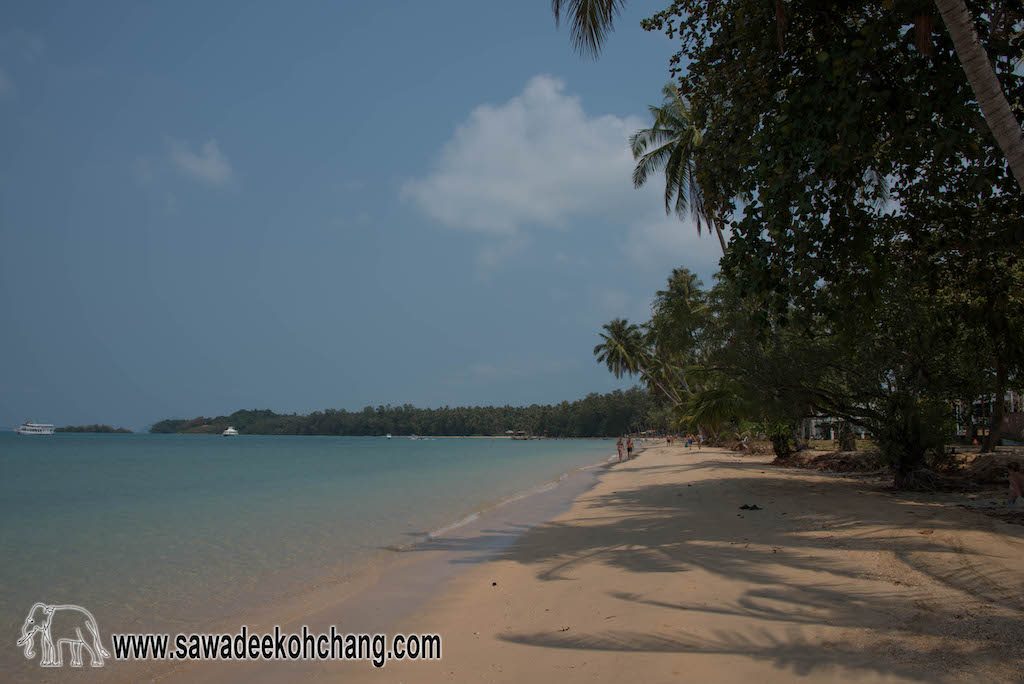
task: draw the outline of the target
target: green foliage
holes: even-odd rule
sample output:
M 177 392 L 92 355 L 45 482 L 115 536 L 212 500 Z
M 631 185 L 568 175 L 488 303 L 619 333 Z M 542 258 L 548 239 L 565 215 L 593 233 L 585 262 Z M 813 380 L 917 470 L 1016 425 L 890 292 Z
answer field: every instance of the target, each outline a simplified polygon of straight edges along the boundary
M 822 307 L 836 304 L 821 297 L 823 287 L 836 286 L 867 296 L 875 296 L 886 281 L 876 278 L 876 260 L 884 254 L 886 239 L 879 243 L 878 222 L 887 218 L 920 226 L 919 219 L 891 211 L 895 204 L 938 201 L 951 195 L 955 204 L 971 197 L 1002 197 L 1014 207 L 1010 214 L 1021 216 L 1022 195 L 983 119 L 950 40 L 931 3 L 911 2 L 821 4 L 810 0 L 792 0 L 784 4 L 788 24 L 784 49 L 779 48 L 775 5 L 761 0 L 680 0 L 644 23 L 649 30 L 664 30 L 681 44 L 673 65 L 680 70 L 679 92 L 689 102 L 694 125 L 705 133 L 692 158 L 706 203 L 723 207 L 733 233 L 724 271 L 745 290 L 765 296 L 764 316 L 811 319 Z M 990 52 L 1009 100 L 1018 112 L 1024 103 L 1024 80 L 1012 72 L 1017 52 L 1003 28 L 1022 21 L 1021 7 L 1003 7 L 999 13 L 985 13 L 985 6 L 971 2 L 981 38 Z M 924 16 L 936 29 L 929 37 L 930 56 L 921 53 L 913 26 Z M 953 188 L 946 179 L 956 169 L 961 178 Z
M 929 454 L 941 454 L 951 438 L 954 425 L 951 404 L 933 399 L 918 399 L 904 393 L 898 394 L 894 393 L 877 405 L 880 417 L 876 424 L 874 435 L 883 455 L 895 468 L 896 486 L 906 487 L 911 485 L 915 470 L 921 467 Z
M 81 433 L 100 433 L 123 434 L 132 434 L 132 431 L 122 427 L 115 428 L 109 425 L 92 424 L 92 425 L 56 427 L 56 432 Z
M 625 375 L 634 376 L 643 364 L 645 342 L 640 328 L 624 319 L 618 318 L 602 326 L 604 331 L 600 335 L 602 342 L 594 347 L 593 352 L 599 363 L 604 363 L 617 379 Z
M 573 402 L 564 401 L 557 405 L 458 407 L 422 409 L 409 405 L 368 407 L 358 412 L 330 409 L 305 415 L 281 415 L 269 410 L 244 410 L 216 418 L 199 417 L 189 420 L 170 419 L 158 422 L 150 428 L 150 433 L 219 434 L 230 425 L 244 434 L 373 436 L 418 434 L 443 436 L 472 435 L 501 435 L 507 430 L 522 430 L 530 434 L 558 437 L 599 437 L 625 434 L 649 425 L 648 413 L 660 405 L 648 392 L 634 388 L 626 391 L 617 390 L 606 394 L 594 393 Z
M 738 0 L 677 0 L 643 24 L 678 41 L 679 51 L 671 63 L 679 88 L 655 116 L 677 110 L 686 115 L 680 130 L 701 131 L 700 144 L 686 146 L 687 182 L 699 187 L 704 206 L 715 206 L 732 232 L 720 282 L 708 293 L 709 313 L 697 337 L 699 381 L 685 399 L 709 427 L 730 414 L 772 427 L 777 454 L 790 449 L 788 431 L 801 416 L 823 413 L 871 430 L 903 480 L 950 436 L 951 405 L 991 393 L 998 396 L 1024 376 L 1024 280 L 1021 275 L 1024 197 L 984 119 L 950 38 L 932 3 L 918 0 L 890 0 L 884 3 Z M 1011 41 L 1024 20 L 1020 3 L 967 3 L 1012 108 L 1024 109 L 1024 79 L 1014 72 L 1019 50 Z M 998 426 L 1000 401 L 991 420 Z

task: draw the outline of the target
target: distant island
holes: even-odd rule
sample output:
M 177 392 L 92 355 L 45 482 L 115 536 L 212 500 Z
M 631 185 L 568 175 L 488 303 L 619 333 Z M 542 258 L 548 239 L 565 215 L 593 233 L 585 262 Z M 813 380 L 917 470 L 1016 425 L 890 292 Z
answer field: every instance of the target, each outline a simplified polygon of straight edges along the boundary
M 387 434 L 402 435 L 472 436 L 498 435 L 510 430 L 552 437 L 600 437 L 625 434 L 645 426 L 651 413 L 664 410 L 662 402 L 643 389 L 633 388 L 626 391 L 617 390 L 606 394 L 594 393 L 573 402 L 564 401 L 556 405 L 448 407 L 432 409 L 417 408 L 411 405 L 367 407 L 357 412 L 331 409 L 313 412 L 308 415 L 278 414 L 270 410 L 241 410 L 226 416 L 163 420 L 153 425 L 149 431 L 156 434 L 221 434 L 229 425 L 244 434 L 280 435 L 382 436 Z
M 57 427 L 55 432 L 82 433 L 100 433 L 123 434 L 133 434 L 131 430 L 121 427 L 116 428 L 108 425 L 92 424 L 94 425 L 72 426 Z

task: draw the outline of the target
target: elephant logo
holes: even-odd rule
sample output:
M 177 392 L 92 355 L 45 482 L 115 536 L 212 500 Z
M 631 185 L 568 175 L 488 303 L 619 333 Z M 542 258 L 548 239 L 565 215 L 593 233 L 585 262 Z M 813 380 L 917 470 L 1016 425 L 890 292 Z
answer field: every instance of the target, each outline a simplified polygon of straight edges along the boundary
M 66 643 L 69 647 L 72 667 L 82 667 L 82 650 L 89 651 L 91 667 L 103 667 L 105 658 L 111 658 L 110 654 L 102 645 L 98 626 L 94 617 L 88 610 L 76 605 L 49 605 L 42 603 L 34 603 L 23 625 L 21 637 L 16 644 L 24 647 L 24 655 L 28 660 L 35 656 L 34 648 L 35 634 L 39 634 L 40 657 L 39 666 L 44 667 L 63 667 L 62 649 Z

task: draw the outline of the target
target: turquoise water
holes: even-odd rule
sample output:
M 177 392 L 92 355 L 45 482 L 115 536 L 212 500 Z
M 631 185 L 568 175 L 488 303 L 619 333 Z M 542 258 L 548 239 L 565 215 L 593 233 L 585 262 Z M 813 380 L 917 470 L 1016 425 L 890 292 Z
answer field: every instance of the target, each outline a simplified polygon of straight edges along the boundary
M 478 509 L 552 479 L 571 469 L 603 460 L 614 452 L 614 442 L 601 440 L 391 439 L 370 438 L 136 435 L 57 435 L 50 437 L 23 437 L 9 433 L 0 435 L 0 629 L 15 642 L 26 613 L 34 602 L 82 604 L 94 613 L 103 631 L 195 631 L 207 624 L 250 612 L 254 601 L 269 601 L 316 581 L 338 579 L 388 546 L 407 544 Z M 0 648 L 0 666 L 20 652 Z

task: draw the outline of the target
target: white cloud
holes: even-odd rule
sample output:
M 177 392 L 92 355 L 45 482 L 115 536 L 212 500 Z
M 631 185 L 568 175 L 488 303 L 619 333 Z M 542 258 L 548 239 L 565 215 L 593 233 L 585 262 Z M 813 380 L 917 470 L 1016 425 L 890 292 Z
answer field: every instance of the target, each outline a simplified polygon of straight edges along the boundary
M 590 116 L 584 111 L 579 98 L 565 93 L 565 83 L 548 75 L 531 78 L 522 93 L 500 106 L 482 105 L 475 109 L 444 146 L 434 169 L 427 176 L 407 182 L 402 189 L 402 198 L 413 202 L 421 211 L 448 227 L 494 235 L 514 235 L 526 226 L 563 227 L 573 218 L 621 213 L 624 203 L 636 205 L 636 193 L 629 182 L 633 161 L 628 145 L 628 136 L 646 123 L 638 117 Z
M 716 270 L 721 255 L 717 237 L 706 232 L 698 236 L 695 224 L 663 213 L 663 181 L 659 176 L 637 191 L 630 178 L 635 164 L 627 140 L 632 133 L 649 125 L 649 120 L 635 116 L 594 115 L 585 111 L 580 98 L 566 93 L 565 83 L 553 77 L 543 75 L 532 78 L 521 93 L 502 104 L 477 106 L 443 146 L 433 169 L 425 176 L 406 182 L 401 197 L 446 227 L 478 233 L 487 241 L 479 251 L 478 268 L 488 269 L 521 252 L 532 234 L 542 228 L 586 227 L 588 220 L 621 230 L 623 256 L 646 270 L 659 271 L 684 265 L 707 279 Z M 613 311 L 628 304 L 608 291 L 595 301 L 600 310 Z M 558 250 L 553 257 L 560 264 L 575 263 L 578 259 Z
M 171 160 L 185 174 L 197 180 L 212 185 L 225 185 L 233 179 L 233 170 L 229 161 L 221 152 L 216 140 L 212 139 L 203 145 L 199 153 L 195 153 L 184 144 L 174 140 L 169 140 L 169 148 Z
M 710 284 L 709 275 L 718 269 L 718 263 L 722 255 L 720 244 L 716 236 L 704 227 L 698 236 L 695 222 L 690 220 L 682 221 L 673 216 L 667 216 L 663 213 L 652 212 L 630 223 L 626 238 L 624 252 L 635 263 L 649 266 L 656 271 L 682 265 L 701 275 L 706 285 Z

